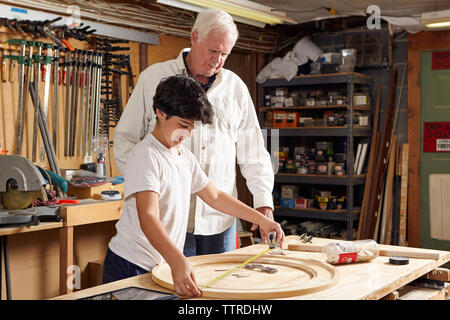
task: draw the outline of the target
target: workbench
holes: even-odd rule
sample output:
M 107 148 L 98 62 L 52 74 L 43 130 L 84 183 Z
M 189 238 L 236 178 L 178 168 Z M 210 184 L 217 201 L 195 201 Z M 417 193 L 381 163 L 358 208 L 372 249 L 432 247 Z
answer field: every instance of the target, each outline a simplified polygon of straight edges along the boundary
M 67 273 L 68 267 L 74 265 L 74 228 L 78 226 L 109 221 L 114 221 L 119 219 L 123 210 L 123 200 L 93 200 L 89 199 L 79 204 L 67 205 L 60 206 L 60 214 L 63 220 L 60 222 L 42 222 L 36 226 L 32 226 L 0 228 L 0 236 L 5 236 L 54 229 L 59 229 L 59 238 L 60 242 L 59 247 L 59 274 L 60 294 L 65 294 L 74 291 L 67 285 L 68 279 L 72 275 Z
M 394 265 L 389 263 L 389 257 L 379 256 L 369 262 L 365 262 L 334 266 L 339 274 L 339 281 L 333 286 L 322 291 L 290 297 L 283 299 L 312 300 L 363 300 L 388 299 L 434 299 L 445 296 L 448 292 L 447 287 L 443 290 L 427 289 L 421 289 L 405 291 L 406 287 L 414 281 L 422 277 L 433 277 L 437 272 L 441 272 L 448 277 L 447 269 L 438 268 L 450 260 L 450 252 L 437 250 L 403 247 L 380 245 L 380 249 L 400 249 L 415 252 L 426 252 L 439 254 L 439 259 L 420 259 L 410 258 L 408 265 Z M 90 288 L 53 298 L 59 300 L 69 300 L 80 299 L 132 286 L 166 292 L 172 292 L 154 283 L 150 274 L 142 275 Z M 284 250 L 288 256 L 304 259 L 313 259 L 325 261 L 321 253 L 300 251 Z M 255 255 L 268 248 L 266 244 L 256 244 L 228 252 L 232 254 L 244 254 Z M 288 236 L 282 248 L 287 248 L 289 243 L 299 243 L 298 236 Z M 328 243 L 330 239 L 313 238 L 313 243 L 320 245 Z M 399 292 L 406 292 L 404 296 L 400 296 Z

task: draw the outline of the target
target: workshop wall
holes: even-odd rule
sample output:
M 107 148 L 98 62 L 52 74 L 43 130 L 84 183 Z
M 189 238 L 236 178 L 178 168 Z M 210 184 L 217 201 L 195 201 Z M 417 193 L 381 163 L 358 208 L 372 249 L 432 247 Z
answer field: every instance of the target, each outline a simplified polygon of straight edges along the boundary
M 10 261 L 12 292 L 12 299 L 45 299 L 59 295 L 59 230 L 55 229 L 9 236 Z M 89 274 L 88 262 L 102 262 L 110 239 L 115 233 L 114 222 L 106 222 L 74 228 L 74 259 L 81 271 L 81 285 L 83 289 L 93 285 L 89 280 L 94 276 Z M 16 146 L 15 137 L 17 118 L 18 84 L 18 69 L 16 66 L 16 77 L 13 83 L 0 83 L 0 142 L 3 148 L 7 149 L 9 154 L 15 154 Z M 261 67 L 260 63 L 261 59 L 259 55 L 234 52 L 228 58 L 226 67 L 235 72 L 246 82 L 256 105 L 257 93 L 255 78 L 257 73 Z M 161 35 L 158 46 L 146 45 L 148 65 L 176 58 L 182 48 L 190 47 L 190 39 L 166 35 Z M 32 145 L 32 123 L 33 107 L 29 97 L 22 155 L 31 159 Z M 63 138 L 59 138 L 57 153 L 58 164 L 61 169 L 71 169 L 78 168 L 83 161 L 83 157 L 64 157 Z M 123 52 L 130 55 L 135 84 L 139 74 L 139 43 L 129 43 L 130 51 Z M 239 198 L 248 204 L 252 203 L 252 198 L 245 184 L 245 180 L 239 174 L 238 183 Z M 18 37 L 18 35 L 9 32 L 4 28 L 0 28 L 0 41 Z M 119 174 L 110 150 L 109 154 L 111 166 L 107 168 L 107 173 L 114 176 Z M 81 49 L 93 49 L 86 44 L 72 39 L 69 42 L 75 47 Z M 64 104 L 64 88 L 59 88 L 60 110 Z M 52 111 L 49 107 L 49 129 L 52 133 Z M 64 137 L 63 125 L 59 125 L 58 130 L 59 137 Z M 59 112 L 59 123 L 64 124 L 64 112 Z M 3 276 L 2 283 L 3 297 L 6 296 L 5 289 L 5 281 Z M 123 84 L 122 95 L 126 103 L 126 88 Z M 48 164 L 37 162 L 38 165 L 49 168 Z M 113 137 L 113 128 L 110 132 L 111 140 Z M 44 91 L 41 85 L 41 96 Z

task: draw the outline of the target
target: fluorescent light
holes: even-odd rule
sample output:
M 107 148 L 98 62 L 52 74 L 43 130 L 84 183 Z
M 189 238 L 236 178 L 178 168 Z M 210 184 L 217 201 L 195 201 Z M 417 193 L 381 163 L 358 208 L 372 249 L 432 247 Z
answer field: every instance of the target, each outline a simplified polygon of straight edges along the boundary
M 437 28 L 450 27 L 450 21 L 445 21 L 447 22 L 440 22 L 436 23 L 426 24 L 427 27 L 432 28 Z
M 420 19 L 421 24 L 424 25 L 429 28 L 441 28 L 450 27 L 450 10 L 442 10 L 440 11 L 436 11 L 432 12 L 422 13 Z
M 197 6 L 186 3 L 176 0 L 157 0 L 157 2 L 162 4 L 171 6 L 190 11 L 196 12 L 200 12 L 204 10 L 206 8 L 199 6 Z M 264 28 L 264 27 L 266 23 L 261 22 L 252 20 L 237 16 L 233 15 L 232 16 L 235 22 L 239 22 L 245 24 L 252 25 L 257 27 Z
M 234 17 L 236 21 L 241 22 L 239 19 L 244 19 L 248 21 L 256 21 L 260 24 L 268 24 L 273 25 L 278 24 L 289 23 L 296 24 L 296 21 L 287 17 L 285 13 L 278 13 L 276 14 L 271 12 L 271 8 L 251 1 L 243 0 L 239 1 L 227 0 L 157 0 L 157 2 L 181 8 L 198 12 L 202 11 L 205 8 L 214 8 L 224 10 Z M 246 23 L 254 25 L 254 23 L 244 22 L 242 23 Z

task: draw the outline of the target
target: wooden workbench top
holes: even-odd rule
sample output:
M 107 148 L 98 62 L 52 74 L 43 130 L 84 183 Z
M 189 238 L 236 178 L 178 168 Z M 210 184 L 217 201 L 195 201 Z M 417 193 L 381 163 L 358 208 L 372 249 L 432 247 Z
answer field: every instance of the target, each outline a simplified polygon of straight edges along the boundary
M 440 254 L 438 260 L 410 258 L 408 265 L 390 265 L 388 257 L 380 256 L 369 262 L 334 266 L 340 274 L 339 282 L 332 287 L 322 291 L 283 299 L 344 300 L 379 299 L 446 263 L 450 260 L 450 252 L 436 250 L 401 247 L 404 250 L 422 252 L 431 252 Z M 154 283 L 151 278 L 151 273 L 134 277 L 60 296 L 53 298 L 65 300 L 79 299 L 132 286 L 167 292 L 171 292 Z M 285 250 L 288 257 L 296 257 L 304 259 L 315 259 L 323 261 L 322 253 Z M 263 244 L 257 244 L 232 251 L 231 253 L 250 254 L 254 255 L 263 251 L 268 246 Z M 299 243 L 296 236 L 288 236 L 283 247 L 287 249 L 288 243 Z M 313 238 L 313 244 L 321 245 L 330 242 L 330 239 Z M 392 246 L 380 245 L 381 249 L 395 248 L 400 250 L 400 247 Z
M 53 229 L 64 227 L 69 227 L 108 221 L 114 221 L 119 219 L 123 210 L 123 200 L 99 200 L 87 199 L 82 201 L 78 204 L 64 205 L 60 205 L 60 214 L 64 220 L 60 222 L 41 222 L 35 226 L 27 226 L 5 227 L 0 228 L 0 236 L 14 235 L 15 234 Z

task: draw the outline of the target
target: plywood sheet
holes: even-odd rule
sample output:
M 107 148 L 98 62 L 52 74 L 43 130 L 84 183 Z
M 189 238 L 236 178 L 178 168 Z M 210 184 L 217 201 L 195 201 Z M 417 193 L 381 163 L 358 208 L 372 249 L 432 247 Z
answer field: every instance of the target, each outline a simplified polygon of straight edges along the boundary
M 429 179 L 430 212 L 430 233 L 432 238 L 443 240 L 450 240 L 450 199 L 448 196 L 450 193 L 450 174 L 430 174 Z

